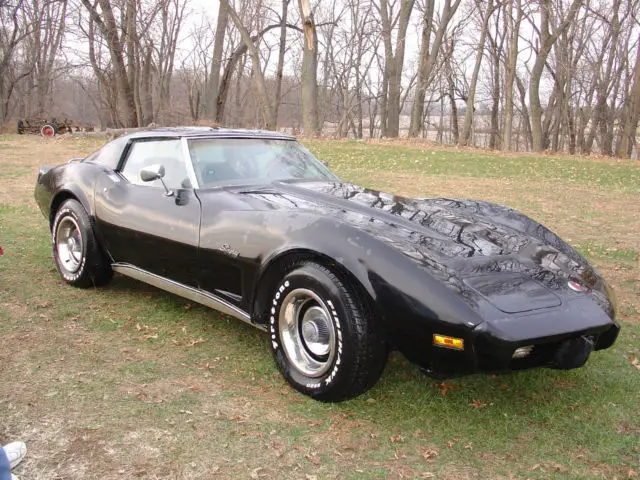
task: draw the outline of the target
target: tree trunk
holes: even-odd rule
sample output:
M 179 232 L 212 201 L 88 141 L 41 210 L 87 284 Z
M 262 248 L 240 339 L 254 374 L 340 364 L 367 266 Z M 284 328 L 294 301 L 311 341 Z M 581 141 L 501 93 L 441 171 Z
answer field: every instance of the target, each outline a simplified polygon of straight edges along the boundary
M 215 119 L 216 123 L 222 124 L 224 117 L 226 104 L 233 76 L 238 64 L 244 57 L 247 51 L 247 46 L 243 41 L 235 50 L 226 62 L 221 79 L 220 79 L 216 101 L 216 115 Z M 269 31 L 280 26 L 278 25 L 270 25 L 251 38 L 254 44 L 260 39 Z M 238 70 L 242 71 L 243 67 Z
M 8 104 L 10 99 L 5 90 L 6 89 L 5 84 L 5 80 L 4 75 L 0 75 L 0 122 L 5 122 L 8 116 Z
M 640 44 L 637 48 L 636 60 L 633 72 L 633 85 L 626 99 L 623 114 L 623 121 L 617 147 L 616 155 L 621 158 L 630 158 L 632 149 L 635 142 L 636 134 L 640 113 Z
M 565 18 L 555 31 L 552 34 L 549 29 L 549 24 L 551 4 L 551 0 L 540 0 L 540 15 L 541 19 L 540 38 L 540 46 L 530 77 L 529 91 L 531 120 L 532 144 L 532 150 L 536 152 L 542 152 L 546 147 L 543 132 L 542 117 L 543 111 L 540 99 L 540 83 L 545 64 L 552 47 L 559 35 L 563 33 L 570 25 L 574 19 L 582 3 L 582 0 L 573 0 L 571 5 Z
M 492 91 L 492 103 L 490 125 L 490 133 L 489 148 L 494 150 L 500 148 L 501 141 L 500 136 L 499 114 L 500 106 L 500 65 L 501 55 L 504 45 L 505 32 L 501 38 L 498 30 L 499 16 L 496 19 L 496 33 L 495 38 L 489 34 L 491 46 L 491 56 L 493 72 Z
M 524 125 L 524 138 L 525 150 L 529 148 L 529 146 L 533 144 L 530 117 L 526 102 L 526 89 L 522 81 L 516 73 L 515 78 L 520 100 L 521 109 L 521 113 L 520 117 L 521 119 L 520 123 Z
M 252 61 L 255 89 L 257 100 L 261 103 L 262 109 L 263 127 L 269 130 L 275 129 L 273 109 L 269 98 L 263 73 L 260 67 L 260 54 L 252 39 L 235 10 L 230 5 L 228 0 L 221 0 L 221 3 L 227 11 L 233 22 L 240 33 L 243 42 L 246 46 Z
M 315 23 L 309 0 L 299 0 L 299 5 L 304 34 L 303 51 L 303 57 L 301 77 L 301 84 L 303 128 L 306 135 L 318 135 L 321 129 L 318 120 L 318 99 L 317 76 L 317 52 L 318 42 Z
M 475 92 L 481 65 L 482 59 L 484 52 L 489 20 L 494 10 L 493 0 L 488 0 L 483 18 L 480 37 L 473 71 L 470 83 L 462 132 L 459 141 L 459 146 L 468 146 L 473 118 L 474 108 Z M 480 3 L 477 3 L 478 9 L 480 8 Z
M 129 82 L 123 56 L 124 47 L 119 36 L 113 10 L 109 0 L 99 0 L 99 4 L 101 8 L 100 15 L 93 4 L 88 0 L 82 0 L 82 2 L 88 10 L 96 25 L 98 25 L 107 44 L 111 59 L 115 78 L 115 82 L 123 99 L 122 103 L 124 116 L 124 123 L 125 127 L 138 127 L 138 122 L 134 93 Z
M 445 62 L 445 69 L 448 88 L 448 94 L 450 102 L 451 116 L 452 144 L 458 144 L 459 140 L 458 110 L 457 109 L 454 78 L 453 67 L 451 61 L 454 49 L 454 40 L 452 39 L 450 43 L 447 44 L 445 54 L 446 59 Z M 428 135 L 424 135 L 424 138 L 428 138 Z
M 383 73 L 382 89 L 380 103 L 380 137 L 388 137 L 387 129 L 388 109 L 388 69 L 386 65 L 385 66 Z
M 447 29 L 450 19 L 454 15 L 460 4 L 460 0 L 456 0 L 452 6 L 450 0 L 445 0 L 440 21 L 439 26 L 434 39 L 433 45 L 430 50 L 430 40 L 432 28 L 435 4 L 435 0 L 427 0 L 423 19 L 421 44 L 419 58 L 419 62 L 416 91 L 414 102 L 412 106 L 409 134 L 410 137 L 418 137 L 422 128 L 422 122 L 426 92 L 437 57 L 441 50 L 442 40 Z
M 450 102 L 451 114 L 452 144 L 457 144 L 459 140 L 459 136 L 458 115 L 457 106 L 455 100 L 454 93 L 452 88 L 453 84 L 450 84 L 450 90 L 449 94 Z
M 385 67 L 387 91 L 385 106 L 386 122 L 384 136 L 394 137 L 398 137 L 399 133 L 401 93 L 401 81 L 404 62 L 406 34 L 411 14 L 415 0 L 402 0 L 398 22 L 398 32 L 396 42 L 396 50 L 395 55 L 392 50 L 391 37 L 392 22 L 388 14 L 388 7 L 387 0 L 381 0 L 381 8 L 383 24 L 383 33 L 385 45 Z
M 491 115 L 490 136 L 489 149 L 500 149 L 500 143 L 499 118 L 500 94 L 500 73 L 498 53 L 496 51 L 496 55 L 493 60 L 493 76 L 494 76 L 492 88 L 492 104 Z
M 516 7 L 517 8 L 515 22 L 513 20 L 511 5 L 506 6 L 507 23 L 510 29 L 509 51 L 506 66 L 505 101 L 505 121 L 503 139 L 503 149 L 508 151 L 512 149 L 513 108 L 514 84 L 516 72 L 518 51 L 518 44 L 521 22 L 523 14 L 522 4 L 522 0 L 517 0 Z
M 279 108 L 282 100 L 282 84 L 284 63 L 286 44 L 287 27 L 286 24 L 287 22 L 288 6 L 290 0 L 282 0 L 282 11 L 280 27 L 280 37 L 278 61 L 276 76 L 276 80 L 274 114 L 274 120 L 277 129 Z
M 133 94 L 136 116 L 136 124 L 142 127 L 142 115 L 141 104 L 139 95 L 138 82 L 139 76 L 137 70 L 137 55 L 136 20 L 136 0 L 126 0 L 125 12 L 123 40 L 126 46 L 127 70 L 127 76 L 130 88 Z
M 141 78 L 142 76 L 141 92 L 143 126 L 146 126 L 154 122 L 154 108 L 153 104 L 152 77 L 152 57 L 153 49 L 151 45 L 148 45 L 145 57 L 143 61 Z
M 222 2 L 220 2 L 213 48 L 213 56 L 210 69 L 207 96 L 207 114 L 208 118 L 221 123 L 222 118 L 219 118 L 218 109 L 220 105 L 219 90 L 220 74 L 224 45 L 224 39 L 228 22 L 228 16 L 227 11 Z

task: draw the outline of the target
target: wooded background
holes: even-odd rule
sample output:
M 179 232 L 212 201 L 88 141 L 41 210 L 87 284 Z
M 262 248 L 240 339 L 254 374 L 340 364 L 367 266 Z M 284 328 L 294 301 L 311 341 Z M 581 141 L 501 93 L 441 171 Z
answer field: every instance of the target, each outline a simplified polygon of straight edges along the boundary
M 0 124 L 23 118 L 72 117 L 76 123 L 113 127 L 204 123 L 213 121 L 222 125 L 287 130 L 308 135 L 320 134 L 341 137 L 422 137 L 445 143 L 503 149 L 634 156 L 640 104 L 639 0 L 219 0 L 0 0 Z

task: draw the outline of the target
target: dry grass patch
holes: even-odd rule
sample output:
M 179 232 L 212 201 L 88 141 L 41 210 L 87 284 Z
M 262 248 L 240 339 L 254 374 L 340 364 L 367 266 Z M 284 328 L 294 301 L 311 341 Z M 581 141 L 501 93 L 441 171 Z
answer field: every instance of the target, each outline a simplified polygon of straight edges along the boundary
M 640 194 L 594 189 L 578 185 L 559 184 L 553 181 L 538 181 L 518 179 L 485 179 L 450 177 L 438 175 L 398 173 L 390 175 L 382 171 L 370 176 L 370 186 L 409 197 L 436 197 L 469 198 L 494 202 L 510 206 L 523 212 L 541 222 L 571 242 L 576 243 L 594 240 L 603 241 L 603 231 L 607 233 L 606 240 L 615 246 L 640 251 L 640 208 L 632 208 L 640 205 Z

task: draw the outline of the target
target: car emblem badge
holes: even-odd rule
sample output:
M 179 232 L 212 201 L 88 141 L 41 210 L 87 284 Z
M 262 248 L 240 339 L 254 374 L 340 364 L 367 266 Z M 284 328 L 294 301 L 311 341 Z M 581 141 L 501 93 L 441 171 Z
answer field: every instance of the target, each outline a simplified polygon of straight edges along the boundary
M 217 249 L 227 255 L 233 258 L 237 258 L 239 256 L 239 252 L 230 247 L 228 244 L 223 244 L 219 246 L 218 245 Z
M 578 292 L 582 292 L 585 290 L 583 286 L 580 284 L 572 280 L 568 281 L 568 287 L 572 290 Z

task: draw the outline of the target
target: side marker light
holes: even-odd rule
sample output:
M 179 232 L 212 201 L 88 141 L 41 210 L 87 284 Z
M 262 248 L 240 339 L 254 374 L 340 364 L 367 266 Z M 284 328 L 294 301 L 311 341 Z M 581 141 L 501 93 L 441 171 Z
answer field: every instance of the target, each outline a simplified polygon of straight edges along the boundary
M 459 350 L 464 350 L 464 340 L 460 338 L 452 337 L 447 336 L 438 334 L 433 334 L 433 344 L 441 347 Z

